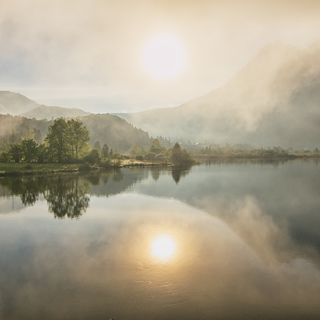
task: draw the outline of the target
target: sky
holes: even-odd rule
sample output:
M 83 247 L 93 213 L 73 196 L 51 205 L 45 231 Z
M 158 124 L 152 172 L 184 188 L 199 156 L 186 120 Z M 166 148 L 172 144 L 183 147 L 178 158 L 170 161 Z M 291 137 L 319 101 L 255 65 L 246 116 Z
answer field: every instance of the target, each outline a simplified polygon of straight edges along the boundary
M 74 107 L 97 113 L 136 112 L 155 108 L 176 106 L 210 91 L 223 85 L 267 44 L 279 41 L 302 49 L 320 40 L 320 1 L 316 0 L 183 0 L 0 0 L 0 90 L 7 90 L 20 93 L 41 104 L 65 107 Z M 170 63 L 161 65 L 151 55 L 151 62 L 146 57 L 158 38 L 172 39 L 174 58 Z M 174 70 L 173 74 L 156 75 L 155 67 L 159 71 Z M 166 56 L 167 52 L 161 52 L 161 57 Z M 180 67 L 175 71 L 177 63 Z

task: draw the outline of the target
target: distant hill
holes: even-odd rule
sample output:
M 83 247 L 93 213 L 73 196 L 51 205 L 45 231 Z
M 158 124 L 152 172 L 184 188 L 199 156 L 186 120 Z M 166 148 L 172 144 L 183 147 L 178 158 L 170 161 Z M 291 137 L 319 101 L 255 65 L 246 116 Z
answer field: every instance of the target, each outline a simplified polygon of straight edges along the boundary
M 38 104 L 34 101 L 18 93 L 15 93 L 7 91 L 0 91 L 0 114 L 6 114 L 17 115 L 28 112 L 34 109 L 39 107 L 39 104 Z
M 34 101 L 18 93 L 6 91 L 0 91 L 0 114 L 20 115 L 24 117 L 38 119 L 38 120 L 45 119 L 49 120 L 54 119 L 61 117 L 66 117 L 64 118 L 83 116 L 91 114 L 80 109 L 72 108 L 66 108 L 54 106 L 49 106 L 41 105 Z
M 66 108 L 54 106 L 46 106 L 42 105 L 38 107 L 37 108 L 25 113 L 21 114 L 23 116 L 28 118 L 32 118 L 40 120 L 43 119 L 55 119 L 60 117 L 71 118 L 81 116 L 85 116 L 91 114 L 88 112 L 86 112 L 80 109 L 72 108 Z
M 90 143 L 93 147 L 96 141 L 100 141 L 101 148 L 104 143 L 116 150 L 123 152 L 129 151 L 133 143 L 135 143 L 140 146 L 146 147 L 150 147 L 150 139 L 148 133 L 140 129 L 138 129 L 131 124 L 124 120 L 114 115 L 106 114 L 96 114 L 83 117 L 77 118 L 84 123 L 90 132 Z
M 249 143 L 261 146 L 279 146 L 302 148 L 319 146 L 320 124 L 320 50 L 319 43 L 303 50 L 277 42 L 266 46 L 242 69 L 225 85 L 201 97 L 192 100 L 180 106 L 172 108 L 158 109 L 132 114 L 119 115 L 134 125 L 147 131 L 153 136 L 161 136 L 194 141 L 206 141 L 214 143 Z

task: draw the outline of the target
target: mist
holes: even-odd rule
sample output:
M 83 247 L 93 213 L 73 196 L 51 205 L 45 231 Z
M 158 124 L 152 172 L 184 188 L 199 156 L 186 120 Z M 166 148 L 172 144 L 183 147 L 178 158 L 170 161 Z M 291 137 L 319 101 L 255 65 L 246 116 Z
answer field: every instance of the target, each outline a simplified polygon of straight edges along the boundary
M 187 3 L 180 1 L 116 1 L 41 1 L 37 0 L 1 2 L 0 19 L 0 39 L 3 49 L 0 55 L 0 84 L 3 89 L 22 93 L 42 104 L 81 108 L 92 112 L 126 112 L 139 111 L 160 107 L 172 107 L 204 94 L 225 84 L 267 44 L 278 40 L 301 49 L 308 46 L 318 39 L 320 25 L 318 1 L 240 1 L 191 1 Z M 187 57 L 187 66 L 183 73 L 173 79 L 164 82 L 153 79 L 144 72 L 141 63 L 141 51 L 151 36 L 168 32 L 177 37 L 184 46 Z

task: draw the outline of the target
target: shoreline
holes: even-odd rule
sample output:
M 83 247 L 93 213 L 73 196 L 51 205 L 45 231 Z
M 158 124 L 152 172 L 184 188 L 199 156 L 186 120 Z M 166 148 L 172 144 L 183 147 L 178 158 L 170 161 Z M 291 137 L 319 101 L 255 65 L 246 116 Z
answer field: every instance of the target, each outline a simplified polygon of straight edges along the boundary
M 93 171 L 111 170 L 125 168 L 134 168 L 155 167 L 176 168 L 170 163 L 158 163 L 145 161 L 137 161 L 133 162 L 125 161 L 120 166 L 102 167 L 93 166 L 88 168 L 85 164 L 61 164 L 53 163 L 55 164 L 23 163 L 0 163 L 0 177 L 15 176 L 47 175 L 69 173 L 77 173 Z M 320 156 L 298 155 L 292 155 L 280 157 L 243 156 L 235 155 L 199 156 L 195 156 L 192 158 L 196 161 L 194 165 L 198 165 L 204 163 L 219 161 L 254 161 L 271 162 L 299 160 L 316 160 L 320 161 Z

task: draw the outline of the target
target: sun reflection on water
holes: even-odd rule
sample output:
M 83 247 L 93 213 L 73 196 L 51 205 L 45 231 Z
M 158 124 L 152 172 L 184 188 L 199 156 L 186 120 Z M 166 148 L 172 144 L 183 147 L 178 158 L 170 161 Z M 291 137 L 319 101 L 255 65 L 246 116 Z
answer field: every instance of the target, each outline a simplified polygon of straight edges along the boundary
M 160 260 L 167 260 L 172 257 L 175 253 L 176 249 L 176 244 L 173 238 L 165 234 L 163 234 L 154 239 L 151 244 L 151 249 L 152 255 L 156 258 Z

